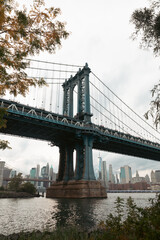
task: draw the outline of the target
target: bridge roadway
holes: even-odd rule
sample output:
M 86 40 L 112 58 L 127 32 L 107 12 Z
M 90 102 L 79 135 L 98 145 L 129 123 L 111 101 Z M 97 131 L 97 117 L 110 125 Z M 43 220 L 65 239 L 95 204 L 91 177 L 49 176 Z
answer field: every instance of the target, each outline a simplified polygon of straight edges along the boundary
M 105 127 L 82 121 L 62 115 L 57 114 L 41 109 L 35 108 L 15 102 L 8 100 L 0 99 L 0 108 L 6 108 L 8 113 L 5 117 L 7 120 L 7 128 L 1 128 L 0 132 L 4 134 L 8 134 L 23 137 L 35 139 L 43 140 L 51 142 L 54 146 L 59 146 L 64 143 L 70 143 L 76 146 L 76 142 L 77 143 L 83 144 L 83 136 L 87 134 L 93 137 L 93 149 L 101 150 L 106 151 L 128 155 L 150 159 L 160 161 L 160 144 L 153 142 L 121 132 L 106 128 Z

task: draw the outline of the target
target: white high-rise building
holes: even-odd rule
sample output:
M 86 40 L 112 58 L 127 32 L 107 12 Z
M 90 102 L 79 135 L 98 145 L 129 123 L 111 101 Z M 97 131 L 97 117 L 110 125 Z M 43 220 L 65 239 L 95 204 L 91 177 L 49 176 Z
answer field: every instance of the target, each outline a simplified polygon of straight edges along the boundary
M 0 161 L 0 188 L 2 186 L 3 182 L 3 174 L 5 162 L 4 161 Z
M 98 179 L 101 180 L 102 178 L 102 159 L 99 155 L 98 160 L 99 158 L 99 164 L 98 175 Z
M 119 181 L 118 174 L 116 174 L 116 183 L 119 184 Z
M 108 185 L 108 181 L 107 172 L 107 168 L 106 161 L 102 161 L 102 165 L 101 169 L 102 175 L 102 182 L 106 188 Z
M 115 179 L 112 169 L 112 165 L 110 163 L 109 168 L 109 182 L 111 183 L 115 183 Z
M 37 164 L 36 173 L 36 178 L 38 179 L 40 175 L 40 166 L 41 165 Z
M 156 183 L 156 178 L 155 173 L 152 169 L 151 174 L 151 181 L 152 183 Z

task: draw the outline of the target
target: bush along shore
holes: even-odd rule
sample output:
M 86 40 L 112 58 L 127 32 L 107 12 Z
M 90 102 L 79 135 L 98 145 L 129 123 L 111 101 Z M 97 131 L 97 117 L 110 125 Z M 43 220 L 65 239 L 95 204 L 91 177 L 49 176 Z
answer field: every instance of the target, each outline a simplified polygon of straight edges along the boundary
M 8 185 L 8 188 L 5 190 L 3 186 L 1 187 L 0 188 L 0 198 L 26 198 L 35 197 L 39 197 L 39 194 L 36 194 L 36 189 L 32 183 L 31 182 L 27 182 L 23 183 L 23 180 L 22 175 L 20 172 L 19 174 L 12 178 Z
M 0 191 L 0 198 L 28 198 L 35 197 L 39 196 L 35 194 L 31 194 L 26 192 L 22 192 L 8 191 Z
M 124 200 L 118 197 L 115 202 L 115 215 L 109 214 L 107 219 L 99 224 L 95 230 L 89 231 L 83 231 L 79 229 L 75 226 L 69 227 L 60 227 L 55 230 L 51 231 L 47 231 L 39 232 L 41 231 L 36 231 L 29 233 L 18 233 L 12 234 L 8 236 L 0 235 L 0 240 L 62 240 L 108 240 L 155 240 L 160 240 L 160 195 L 156 195 L 155 199 L 150 199 L 147 207 L 143 208 L 137 206 L 131 197 L 128 198 L 126 203 L 124 203 Z

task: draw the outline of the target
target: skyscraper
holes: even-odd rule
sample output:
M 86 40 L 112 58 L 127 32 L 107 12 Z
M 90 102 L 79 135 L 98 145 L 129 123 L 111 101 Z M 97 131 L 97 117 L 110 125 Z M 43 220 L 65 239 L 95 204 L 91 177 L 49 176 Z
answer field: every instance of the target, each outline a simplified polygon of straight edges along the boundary
M 30 179 L 32 179 L 36 178 L 36 168 L 32 168 L 30 171 Z M 36 185 L 34 181 L 32 181 L 30 182 L 34 185 Z
M 150 179 L 148 174 L 146 174 L 145 177 L 145 181 L 148 183 L 150 183 Z
M 112 167 L 111 163 L 109 166 L 109 182 L 111 183 L 115 183 L 115 178 L 113 174 Z
M 123 183 L 127 183 L 131 182 L 132 178 L 132 176 L 131 167 L 127 165 L 126 165 L 120 168 L 120 181 L 123 185 Z
M 46 176 L 46 166 L 43 166 L 41 169 L 41 175 L 44 179 Z
M 155 173 L 156 182 L 159 183 L 160 183 L 160 170 L 156 170 Z
M 155 173 L 152 169 L 151 174 L 151 181 L 152 183 L 156 183 L 156 178 Z
M 106 188 L 108 185 L 108 181 L 107 174 L 107 170 L 106 161 L 102 161 L 101 167 L 102 166 L 101 168 L 102 172 L 101 170 L 102 174 L 102 182 Z
M 99 155 L 98 160 L 99 158 L 99 163 L 98 176 L 99 180 L 103 179 L 102 178 L 102 159 Z
M 3 180 L 3 174 L 5 162 L 4 161 L 0 161 L 0 188 L 2 186 Z
M 31 179 L 36 178 L 36 168 L 32 168 L 30 171 L 30 177 Z
M 37 164 L 36 173 L 36 177 L 38 180 L 40 173 L 40 166 L 41 165 Z
M 46 168 L 46 174 L 48 178 L 49 176 L 49 163 L 47 163 Z
M 118 174 L 116 174 L 116 183 L 119 184 L 119 181 Z

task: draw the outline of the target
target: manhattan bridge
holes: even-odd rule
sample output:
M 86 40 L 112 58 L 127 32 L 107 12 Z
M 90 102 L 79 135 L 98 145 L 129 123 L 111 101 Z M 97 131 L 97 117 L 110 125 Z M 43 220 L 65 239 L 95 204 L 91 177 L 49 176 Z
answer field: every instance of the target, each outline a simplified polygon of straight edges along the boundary
M 59 146 L 59 167 L 57 181 L 82 180 L 90 181 L 95 179 L 93 167 L 92 149 L 94 149 L 150 159 L 160 161 L 160 134 L 140 116 L 124 102 L 99 78 L 91 70 L 88 65 L 82 66 L 56 63 L 30 59 L 30 64 L 26 70 L 28 77 L 39 79 L 43 78 L 48 85 L 41 87 L 30 87 L 29 92 L 26 97 L 20 96 L 14 97 L 8 94 L 4 97 L 0 99 L 0 107 L 7 108 L 8 113 L 5 117 L 7 120 L 7 128 L 0 129 L 1 133 L 35 139 L 48 141 L 53 146 Z M 73 154 L 76 150 L 76 167 L 74 172 L 73 168 Z

